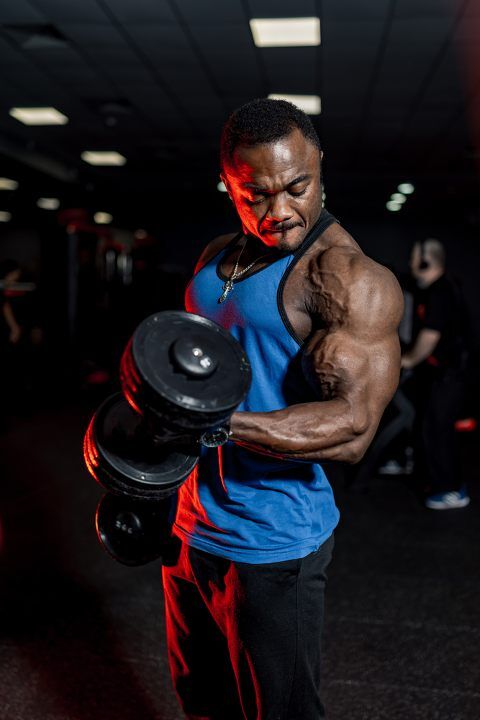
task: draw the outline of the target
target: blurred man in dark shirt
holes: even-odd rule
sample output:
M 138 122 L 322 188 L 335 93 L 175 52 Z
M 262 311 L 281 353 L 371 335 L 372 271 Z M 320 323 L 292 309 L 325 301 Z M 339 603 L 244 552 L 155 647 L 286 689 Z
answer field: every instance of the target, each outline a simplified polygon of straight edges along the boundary
M 445 272 L 445 249 L 438 240 L 428 239 L 414 246 L 410 262 L 411 271 L 418 287 L 415 300 L 414 339 L 413 346 L 402 356 L 402 368 L 414 370 L 415 381 L 416 429 L 416 474 L 423 474 L 428 493 L 425 503 L 430 509 L 444 509 L 459 508 L 468 505 L 470 499 L 460 478 L 459 465 L 455 450 L 455 422 L 458 418 L 462 403 L 464 387 L 464 371 L 467 347 L 467 328 L 466 311 L 460 288 Z

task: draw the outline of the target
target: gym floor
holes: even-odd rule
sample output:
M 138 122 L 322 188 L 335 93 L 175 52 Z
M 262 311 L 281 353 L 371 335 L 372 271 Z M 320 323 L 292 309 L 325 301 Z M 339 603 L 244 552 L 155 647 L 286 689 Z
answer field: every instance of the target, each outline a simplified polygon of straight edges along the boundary
M 1 668 L 0 703 L 2 720 L 175 720 L 182 718 L 170 684 L 166 658 L 160 573 L 157 562 L 134 570 L 115 563 L 99 548 L 93 527 L 94 508 L 102 492 L 82 467 L 81 442 L 90 410 L 77 397 L 69 407 L 61 404 L 12 419 L 0 437 L 0 568 L 0 660 Z M 344 491 L 341 473 L 335 471 L 334 485 L 342 514 L 330 576 L 324 644 L 323 688 L 328 720 L 473 720 L 479 717 L 480 555 L 479 471 L 472 440 L 466 437 L 463 455 L 473 501 L 467 509 L 443 512 L 425 511 L 403 481 L 391 478 L 373 479 L 366 493 Z

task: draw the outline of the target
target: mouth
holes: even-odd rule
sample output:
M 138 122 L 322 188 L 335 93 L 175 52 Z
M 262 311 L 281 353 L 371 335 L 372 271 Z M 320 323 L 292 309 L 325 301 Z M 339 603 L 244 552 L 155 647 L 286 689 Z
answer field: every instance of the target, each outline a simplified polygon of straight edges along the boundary
M 261 231 L 261 235 L 285 234 L 296 227 L 300 227 L 299 223 L 286 223 L 281 225 L 277 225 L 271 228 L 266 228 Z

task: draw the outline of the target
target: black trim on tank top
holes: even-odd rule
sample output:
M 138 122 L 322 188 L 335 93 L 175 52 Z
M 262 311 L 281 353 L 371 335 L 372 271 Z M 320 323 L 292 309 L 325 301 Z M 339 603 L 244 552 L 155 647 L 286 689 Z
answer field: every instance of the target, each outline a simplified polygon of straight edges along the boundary
M 193 281 L 201 271 L 216 260 L 220 254 L 224 252 L 240 239 L 243 235 L 242 231 L 236 233 L 232 239 L 222 248 L 217 252 L 205 263 L 202 266 L 198 272 L 193 274 L 190 278 L 185 288 L 184 295 L 186 295 L 188 289 Z M 217 276 L 218 274 L 218 260 L 217 262 Z
M 298 262 L 304 254 L 325 230 L 338 220 L 325 209 L 323 209 L 318 220 L 307 235 L 299 248 L 295 251 L 292 261 L 286 269 L 281 278 L 277 291 L 277 305 L 280 316 L 286 329 L 293 339 L 298 343 L 300 347 L 305 343 L 296 333 L 288 317 L 284 306 L 283 297 L 283 293 L 286 282 L 292 271 Z
M 277 262 L 285 258 L 289 253 L 285 253 L 280 255 L 274 260 L 266 265 L 260 267 L 244 276 L 240 278 L 233 281 L 234 285 L 249 279 L 251 277 L 275 264 Z M 220 271 L 220 266 L 223 258 L 217 261 L 216 270 L 216 274 L 219 279 L 224 283 L 231 279 Z M 235 237 L 230 243 L 225 246 L 224 250 L 228 249 L 230 245 L 234 243 Z M 267 257 L 269 253 L 265 253 L 265 257 Z M 244 234 L 240 233 L 240 237 Z M 274 252 L 272 249 L 272 254 Z

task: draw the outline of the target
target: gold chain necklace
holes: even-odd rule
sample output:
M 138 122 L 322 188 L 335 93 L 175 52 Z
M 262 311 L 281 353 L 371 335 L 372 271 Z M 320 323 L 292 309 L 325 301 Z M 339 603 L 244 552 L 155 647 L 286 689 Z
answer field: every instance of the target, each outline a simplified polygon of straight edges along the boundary
M 246 267 L 238 272 L 238 268 L 240 260 L 249 238 L 246 238 L 235 264 L 232 272 L 224 284 L 222 289 L 223 291 L 217 302 L 220 304 L 226 300 L 230 292 L 232 292 L 234 288 L 234 281 L 246 274 L 251 268 L 261 260 L 269 255 L 268 253 L 261 256 L 252 262 Z

